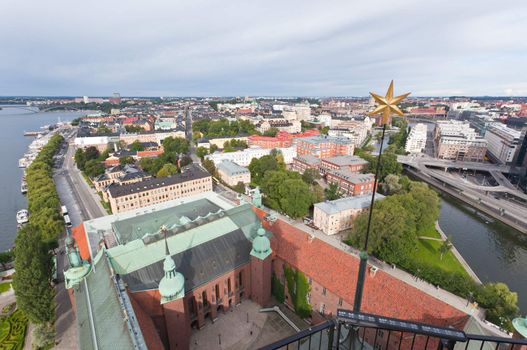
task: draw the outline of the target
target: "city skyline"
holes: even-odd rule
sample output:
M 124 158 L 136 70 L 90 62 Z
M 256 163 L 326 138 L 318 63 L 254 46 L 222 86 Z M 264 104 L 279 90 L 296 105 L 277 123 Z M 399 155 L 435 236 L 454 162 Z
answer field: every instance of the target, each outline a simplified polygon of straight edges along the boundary
M 136 1 L 123 8 L 114 3 L 86 3 L 78 5 L 74 12 L 64 0 L 43 4 L 35 2 L 29 8 L 10 0 L 3 7 L 10 16 L 2 20 L 0 35 L 3 44 L 0 56 L 0 96 L 106 96 L 117 90 L 124 96 L 363 96 L 372 90 L 382 90 L 390 79 L 395 79 L 401 89 L 412 91 L 414 96 L 527 96 L 524 63 L 527 52 L 522 36 L 527 28 L 527 4 L 510 1 L 500 2 L 499 10 L 492 1 L 469 1 L 452 7 L 438 1 L 424 3 L 410 0 L 391 4 L 364 5 L 339 2 L 331 5 L 299 2 L 277 3 L 255 3 L 233 2 L 220 4 L 206 1 L 179 4 L 155 3 L 148 7 Z M 20 18 L 24 18 L 24 30 L 19 30 Z

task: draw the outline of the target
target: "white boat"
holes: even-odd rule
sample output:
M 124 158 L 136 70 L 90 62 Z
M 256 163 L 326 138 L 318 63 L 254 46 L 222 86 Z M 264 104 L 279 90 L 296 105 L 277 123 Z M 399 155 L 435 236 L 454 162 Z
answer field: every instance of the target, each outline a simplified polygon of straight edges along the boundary
M 23 194 L 27 193 L 28 189 L 28 188 L 27 184 L 25 180 L 23 180 L 21 184 L 21 193 Z
M 23 224 L 28 222 L 29 220 L 29 212 L 25 209 L 21 209 L 23 210 L 18 211 L 16 215 L 17 223 L 19 224 Z

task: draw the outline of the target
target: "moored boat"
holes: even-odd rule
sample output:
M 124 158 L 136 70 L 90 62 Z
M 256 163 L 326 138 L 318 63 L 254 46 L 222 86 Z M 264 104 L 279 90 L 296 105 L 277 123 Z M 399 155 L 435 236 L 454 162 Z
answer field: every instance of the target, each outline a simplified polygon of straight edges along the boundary
M 23 210 L 19 210 L 16 215 L 17 223 L 19 224 L 23 224 L 28 222 L 29 220 L 29 212 L 25 209 L 21 209 Z

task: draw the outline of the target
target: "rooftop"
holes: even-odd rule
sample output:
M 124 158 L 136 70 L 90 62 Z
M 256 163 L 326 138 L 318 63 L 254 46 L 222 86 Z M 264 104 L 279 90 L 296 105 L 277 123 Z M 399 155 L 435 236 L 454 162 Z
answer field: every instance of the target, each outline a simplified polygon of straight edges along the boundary
M 374 174 L 359 174 L 351 171 L 347 169 L 342 169 L 344 170 L 334 170 L 329 173 L 338 177 L 353 183 L 367 182 L 375 180 L 374 179 Z
M 230 176 L 244 174 L 249 173 L 248 169 L 237 164 L 229 160 L 223 160 L 223 161 L 216 165 L 217 169 L 222 171 L 222 172 L 226 173 Z
M 336 137 L 324 135 L 316 135 L 318 136 L 305 137 L 298 141 L 316 144 L 325 143 L 333 143 L 346 145 L 350 144 L 350 140 L 347 138 L 340 137 Z
M 114 198 L 124 196 L 135 193 L 138 193 L 149 190 L 186 182 L 211 176 L 206 170 L 194 164 L 192 164 L 183 170 L 182 174 L 177 174 L 165 177 L 147 179 L 143 181 L 135 183 L 116 186 L 112 186 L 109 190 L 110 196 Z
M 331 201 L 327 201 L 314 204 L 315 208 L 317 208 L 329 214 L 333 214 L 352 209 L 364 209 L 369 207 L 371 202 L 371 194 L 366 195 L 353 197 L 347 197 Z M 374 200 L 379 200 L 385 197 L 381 194 L 377 193 Z
M 341 155 L 340 156 L 336 156 L 322 159 L 322 162 L 326 162 L 334 164 L 340 166 L 354 165 L 361 164 L 365 164 L 369 163 L 365 160 L 357 156 Z
M 312 165 L 317 165 L 321 163 L 321 159 L 310 154 L 306 154 L 308 155 L 299 155 L 293 159 L 296 159 L 304 163 Z

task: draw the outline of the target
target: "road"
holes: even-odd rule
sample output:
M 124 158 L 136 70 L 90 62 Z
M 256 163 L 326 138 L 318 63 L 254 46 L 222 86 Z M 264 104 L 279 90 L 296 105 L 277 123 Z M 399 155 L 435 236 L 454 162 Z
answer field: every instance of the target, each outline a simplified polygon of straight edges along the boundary
M 73 162 L 74 148 L 70 143 L 72 140 L 73 134 L 66 141 L 64 146 L 58 154 L 56 163 L 57 167 L 54 172 L 54 179 L 57 191 L 62 205 L 66 205 L 73 226 L 77 226 L 84 221 L 106 215 L 106 212 L 100 203 L 99 197 L 88 185 Z M 77 349 L 77 329 L 74 315 L 68 293 L 64 284 L 63 271 L 68 268 L 68 261 L 65 252 L 64 240 L 66 236 L 66 233 L 59 239 L 59 253 L 57 257 L 58 282 L 56 285 L 56 344 L 55 349 Z M 68 229 L 67 234 L 71 234 Z

